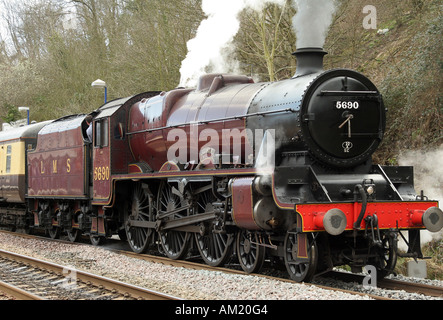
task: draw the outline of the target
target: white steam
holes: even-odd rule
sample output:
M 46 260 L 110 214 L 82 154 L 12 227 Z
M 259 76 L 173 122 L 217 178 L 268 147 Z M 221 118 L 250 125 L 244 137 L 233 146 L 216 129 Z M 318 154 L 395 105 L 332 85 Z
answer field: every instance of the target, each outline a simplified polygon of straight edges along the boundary
M 188 53 L 182 64 L 180 71 L 181 75 L 180 86 L 195 86 L 200 75 L 205 73 L 206 67 L 212 65 L 214 72 L 218 72 L 217 67 L 225 64 L 220 51 L 231 41 L 239 29 L 239 22 L 236 17 L 243 5 L 242 1 L 234 0 L 217 1 L 209 0 L 203 0 L 202 5 L 202 9 L 208 18 L 202 21 L 197 31 L 196 37 L 187 43 Z
M 414 166 L 414 177 L 415 189 L 418 194 L 423 190 L 425 196 L 427 196 L 429 200 L 439 200 L 439 207 L 443 209 L 443 144 L 438 149 L 431 151 L 424 152 L 419 150 L 417 151 L 408 151 L 400 155 L 398 161 L 400 166 Z M 421 243 L 423 244 L 435 239 L 439 239 L 443 237 L 443 230 L 437 233 L 433 233 L 426 231 L 421 231 Z
M 431 200 L 436 200 L 443 201 L 443 145 L 436 150 L 424 152 L 419 150 L 417 151 L 408 151 L 400 155 L 398 161 L 400 166 L 414 166 L 414 174 L 415 188 L 418 193 L 423 190 L 425 195 Z M 440 207 L 442 207 L 443 203 L 440 203 Z
M 202 0 L 202 9 L 208 18 L 203 20 L 197 30 L 196 37 L 187 42 L 188 54 L 182 62 L 180 71 L 181 77 L 179 86 L 186 87 L 195 87 L 199 77 L 209 71 L 215 73 L 236 72 L 238 64 L 230 58 L 234 49 L 231 44 L 240 27 L 238 16 L 241 11 L 247 8 L 251 8 L 257 11 L 263 10 L 266 4 L 273 3 L 281 6 L 285 5 L 287 0 L 226 0 L 222 1 L 208 0 Z M 335 9 L 335 0 L 295 0 L 294 5 L 298 12 L 293 20 L 293 26 L 297 36 L 297 47 L 323 47 L 325 40 Z
M 208 18 L 202 21 L 197 31 L 196 37 L 187 43 L 188 53 L 186 57 L 182 62 L 180 73 L 181 73 L 180 86 L 189 87 L 196 86 L 198 78 L 203 74 L 206 73 L 208 68 L 213 72 L 218 73 L 235 71 L 236 67 L 236 63 L 229 59 L 232 48 L 230 45 L 239 29 L 240 23 L 237 17 L 242 10 L 249 7 L 256 10 L 261 10 L 268 3 L 284 4 L 286 0 L 226 0 L 222 1 L 208 0 L 202 0 L 202 9 Z
M 323 47 L 325 42 L 326 36 L 330 26 L 336 8 L 334 0 L 295 0 L 295 4 L 297 9 L 297 13 L 293 19 L 293 26 L 296 33 L 297 43 L 297 48 L 312 47 Z

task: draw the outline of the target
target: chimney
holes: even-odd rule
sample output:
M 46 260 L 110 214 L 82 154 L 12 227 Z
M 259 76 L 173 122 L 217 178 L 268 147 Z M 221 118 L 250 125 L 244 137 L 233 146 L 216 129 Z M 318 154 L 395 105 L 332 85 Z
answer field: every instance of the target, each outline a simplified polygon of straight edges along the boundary
M 294 76 L 295 77 L 306 75 L 312 73 L 318 72 L 323 70 L 323 58 L 328 53 L 321 48 L 311 47 L 302 48 L 298 49 L 292 54 L 296 57 L 297 61 L 296 72 Z

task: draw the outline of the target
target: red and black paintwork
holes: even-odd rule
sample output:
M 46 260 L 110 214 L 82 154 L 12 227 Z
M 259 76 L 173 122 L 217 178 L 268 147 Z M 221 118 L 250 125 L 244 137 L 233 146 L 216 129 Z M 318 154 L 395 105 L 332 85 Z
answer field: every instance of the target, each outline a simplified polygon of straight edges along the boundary
M 74 229 L 85 228 L 84 215 L 88 212 L 90 195 L 90 178 L 89 174 L 90 160 L 90 145 L 87 140 L 85 119 L 85 115 L 72 115 L 53 121 L 45 126 L 38 132 L 36 148 L 27 152 L 27 200 L 29 212 L 32 216 L 32 227 L 48 230 L 52 236 L 58 236 L 59 229 L 72 231 Z
M 205 262 L 219 266 L 229 260 L 234 245 L 241 266 L 248 272 L 258 271 L 266 258 L 285 265 L 292 279 L 299 281 L 309 281 L 317 273 L 341 264 L 348 264 L 357 269 L 372 263 L 384 274 L 392 271 L 397 255 L 397 237 L 400 230 L 408 230 L 412 244 L 407 255 L 420 259 L 419 229 L 437 231 L 443 227 L 443 213 L 436 202 L 415 194 L 412 168 L 372 165 L 371 156 L 383 138 L 386 119 L 382 97 L 376 87 L 363 74 L 343 69 L 323 71 L 321 60 L 325 52 L 317 48 L 297 52 L 298 70 L 293 78 L 272 83 L 254 83 L 250 77 L 219 74 L 202 76 L 196 89 L 177 89 L 166 92 L 150 92 L 111 101 L 88 115 L 68 116 L 39 127 L 37 142 L 27 151 L 25 187 L 26 197 L 19 201 L 28 220 L 21 220 L 27 227 L 46 229 L 52 237 L 64 230 L 73 242 L 80 233 L 89 234 L 94 244 L 114 233 L 127 240 L 134 252 L 144 252 L 150 244 L 160 243 L 164 253 L 174 259 L 184 258 L 190 246 L 197 248 Z M 86 133 L 91 115 L 93 140 L 89 141 Z M 267 143 L 269 136 L 273 142 L 270 148 Z
M 75 199 L 81 199 L 85 200 L 89 199 L 89 147 L 85 140 L 84 132 L 82 129 L 82 123 L 85 117 L 76 115 L 57 120 L 45 126 L 38 134 L 38 142 L 36 148 L 32 151 L 28 152 L 28 190 L 27 194 L 28 198 Z
M 202 76 L 197 90 L 179 89 L 161 94 L 150 99 L 142 100 L 131 108 L 128 134 L 134 158 L 139 162 L 147 164 L 152 171 L 159 171 L 168 160 L 168 151 L 172 145 L 187 151 L 180 161 L 183 165 L 193 160 L 196 166 L 199 162 L 198 155 L 203 146 L 215 148 L 217 154 L 222 152 L 221 146 L 226 146 L 225 139 L 230 138 L 222 133 L 232 129 L 243 131 L 246 127 L 245 122 L 248 112 L 250 100 L 260 88 L 261 84 L 252 84 L 253 80 L 248 77 L 214 74 Z M 201 135 L 204 131 L 216 133 L 217 141 L 206 141 L 210 137 Z M 174 133 L 174 129 L 179 129 L 183 139 L 178 139 Z M 251 142 L 241 138 L 241 151 L 245 148 L 244 144 Z M 233 144 L 230 149 L 225 153 L 232 153 Z

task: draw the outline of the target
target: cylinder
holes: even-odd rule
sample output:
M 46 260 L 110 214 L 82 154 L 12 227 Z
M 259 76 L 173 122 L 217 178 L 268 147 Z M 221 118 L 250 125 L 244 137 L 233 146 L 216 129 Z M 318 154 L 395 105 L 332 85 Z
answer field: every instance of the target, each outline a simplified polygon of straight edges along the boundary
M 253 230 L 271 230 L 281 228 L 285 225 L 287 214 L 278 208 L 272 196 L 264 196 L 256 190 L 257 186 L 254 186 L 254 181 L 257 181 L 257 177 L 242 177 L 240 178 L 235 178 L 231 185 L 233 214 L 232 214 L 234 222 L 238 227 Z

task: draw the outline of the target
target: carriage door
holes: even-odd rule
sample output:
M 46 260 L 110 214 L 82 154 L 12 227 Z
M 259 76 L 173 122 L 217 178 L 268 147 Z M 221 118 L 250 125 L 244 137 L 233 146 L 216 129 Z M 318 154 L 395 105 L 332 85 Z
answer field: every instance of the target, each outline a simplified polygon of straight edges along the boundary
M 109 126 L 110 118 L 106 117 L 107 118 L 96 118 L 94 124 L 93 155 L 93 165 L 92 169 L 93 191 L 93 200 L 94 204 L 108 204 L 111 195 L 110 152 L 110 145 Z
M 5 178 L 5 168 L 6 152 L 7 148 L 6 145 L 2 145 L 0 148 L 0 200 L 3 201 L 4 201 L 4 196 Z

